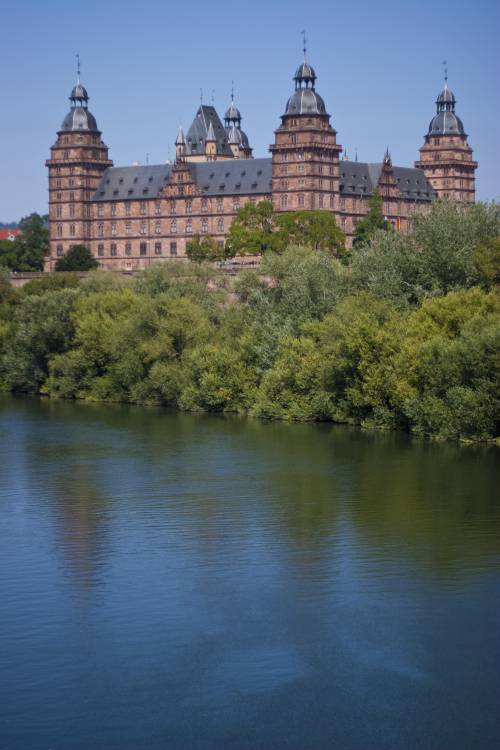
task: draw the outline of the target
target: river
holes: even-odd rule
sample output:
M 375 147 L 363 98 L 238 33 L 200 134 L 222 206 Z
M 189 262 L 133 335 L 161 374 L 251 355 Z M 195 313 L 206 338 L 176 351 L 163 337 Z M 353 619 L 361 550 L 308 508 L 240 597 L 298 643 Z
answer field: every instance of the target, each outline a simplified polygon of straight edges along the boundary
M 401 434 L 368 432 L 335 425 L 268 423 L 245 419 L 187 415 L 140 407 L 61 402 L 2 396 L 0 404 L 0 750 L 282 750 L 414 750 L 484 750 L 500 746 L 500 549 L 499 448 L 428 443 Z

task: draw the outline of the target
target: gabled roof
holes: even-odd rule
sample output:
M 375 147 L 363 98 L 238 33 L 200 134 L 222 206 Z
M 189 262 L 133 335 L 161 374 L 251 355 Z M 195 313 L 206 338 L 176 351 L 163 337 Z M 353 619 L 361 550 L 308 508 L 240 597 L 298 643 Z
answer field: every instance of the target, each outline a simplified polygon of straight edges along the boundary
M 214 107 L 202 104 L 198 109 L 194 119 L 186 135 L 187 147 L 187 153 L 191 155 L 200 155 L 205 154 L 205 145 L 210 124 L 211 123 L 213 128 L 217 147 L 217 154 L 222 155 L 233 156 L 227 141 L 227 134 L 217 113 Z

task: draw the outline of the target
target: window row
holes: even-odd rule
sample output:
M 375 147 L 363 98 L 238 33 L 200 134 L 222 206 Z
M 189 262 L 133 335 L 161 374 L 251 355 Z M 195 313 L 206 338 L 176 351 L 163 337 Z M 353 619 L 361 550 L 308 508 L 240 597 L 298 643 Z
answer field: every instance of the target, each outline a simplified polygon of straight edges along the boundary
M 168 249 L 170 256 L 177 256 L 177 243 L 174 241 L 169 242 L 162 245 L 162 241 L 155 241 L 151 246 L 154 252 L 154 254 L 160 256 Z M 140 242 L 138 247 L 139 251 L 139 255 L 144 256 L 148 255 L 149 246 L 147 242 Z M 131 242 L 125 242 L 123 248 L 124 256 L 131 256 L 133 251 L 133 247 Z M 117 257 L 119 248 L 117 243 L 110 243 L 109 248 L 109 253 L 111 257 Z M 104 243 L 99 243 L 97 247 L 97 253 L 99 257 L 103 257 L 106 253 L 106 247 Z
M 174 234 L 178 233 L 178 219 L 172 219 L 169 223 L 169 233 Z M 201 233 L 205 234 L 209 232 L 208 219 L 202 218 L 200 224 Z M 217 219 L 216 224 L 216 230 L 219 234 L 224 232 L 224 220 L 222 217 Z M 141 221 L 139 225 L 139 235 L 147 235 L 147 221 Z M 105 231 L 105 224 L 100 222 L 97 226 L 97 237 L 104 237 Z M 191 219 L 187 219 L 185 225 L 185 233 L 193 233 L 193 223 Z M 162 234 L 164 230 L 160 221 L 154 223 L 154 234 Z M 132 234 L 132 222 L 125 222 L 124 226 L 125 234 Z M 117 224 L 113 221 L 110 226 L 110 232 L 111 236 L 117 236 Z

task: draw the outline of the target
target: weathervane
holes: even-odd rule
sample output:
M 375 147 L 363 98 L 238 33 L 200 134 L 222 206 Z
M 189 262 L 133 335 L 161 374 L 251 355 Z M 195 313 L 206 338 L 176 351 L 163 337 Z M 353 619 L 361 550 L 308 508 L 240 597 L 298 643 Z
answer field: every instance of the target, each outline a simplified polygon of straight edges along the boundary
M 302 35 L 303 41 L 303 45 L 304 61 L 306 61 L 306 54 L 307 50 L 306 41 L 306 33 L 304 29 L 301 33 Z
M 234 99 L 234 80 L 232 80 L 231 83 L 231 100 L 233 103 Z
M 444 79 L 447 84 L 448 76 L 448 69 L 447 62 L 445 59 L 442 63 L 444 70 Z
M 80 56 L 78 52 L 75 56 L 76 57 L 77 65 L 77 77 L 79 83 L 80 81 L 80 72 L 81 74 L 80 65 Z

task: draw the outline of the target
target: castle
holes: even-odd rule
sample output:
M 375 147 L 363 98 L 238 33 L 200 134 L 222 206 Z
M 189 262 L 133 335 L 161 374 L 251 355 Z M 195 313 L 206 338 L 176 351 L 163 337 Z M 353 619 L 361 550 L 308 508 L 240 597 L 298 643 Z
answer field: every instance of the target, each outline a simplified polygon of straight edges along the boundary
M 415 167 L 395 167 L 387 150 L 381 163 L 365 163 L 344 158 L 323 99 L 316 90 L 316 73 L 305 57 L 294 74 L 295 87 L 275 132 L 270 158 L 253 158 L 248 137 L 241 128 L 242 117 L 232 98 L 222 123 L 214 107 L 201 104 L 186 135 L 180 128 L 176 141 L 176 158 L 174 164 L 114 167 L 93 115 L 88 108 L 88 94 L 79 77 L 70 95 L 71 107 L 62 124 L 47 163 L 49 174 L 49 210 L 50 254 L 46 257 L 45 270 L 53 270 L 56 262 L 74 244 L 85 244 L 103 268 L 121 270 L 141 269 L 153 263 L 186 255 L 186 246 L 194 234 L 209 235 L 222 243 L 240 206 L 270 199 L 278 212 L 312 209 L 331 211 L 350 244 L 356 223 L 367 213 L 369 197 L 377 188 L 383 199 L 383 213 L 397 231 L 407 232 L 412 212 L 425 210 L 435 198 L 474 202 L 476 166 L 461 119 L 455 114 L 456 99 L 446 84 L 437 98 L 437 112 L 431 121 Z

